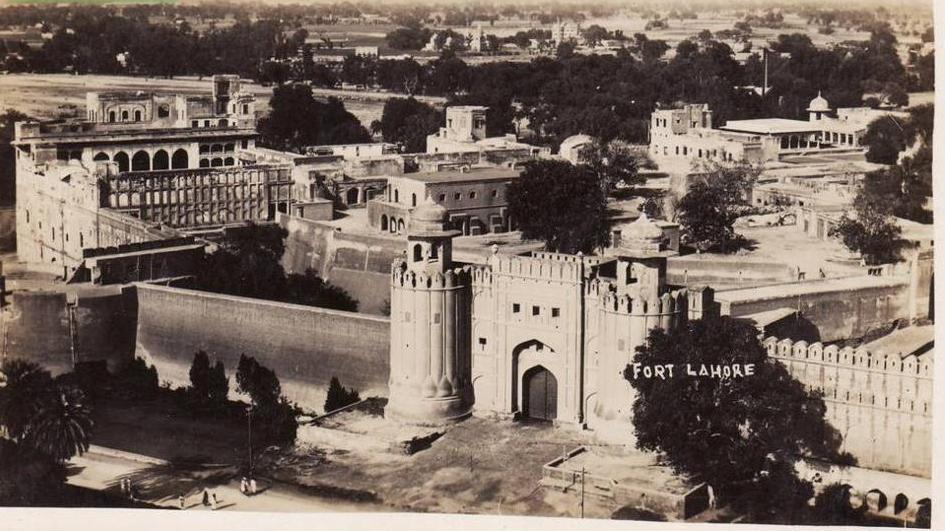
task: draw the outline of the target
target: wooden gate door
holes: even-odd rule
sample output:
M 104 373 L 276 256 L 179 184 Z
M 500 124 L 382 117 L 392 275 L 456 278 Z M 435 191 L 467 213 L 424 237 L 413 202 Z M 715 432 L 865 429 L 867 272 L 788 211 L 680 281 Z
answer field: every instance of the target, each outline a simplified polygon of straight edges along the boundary
M 556 379 L 552 373 L 543 367 L 539 366 L 528 370 L 523 377 L 524 383 L 523 403 L 525 416 L 529 418 L 543 420 L 555 420 L 557 411 L 557 384 Z

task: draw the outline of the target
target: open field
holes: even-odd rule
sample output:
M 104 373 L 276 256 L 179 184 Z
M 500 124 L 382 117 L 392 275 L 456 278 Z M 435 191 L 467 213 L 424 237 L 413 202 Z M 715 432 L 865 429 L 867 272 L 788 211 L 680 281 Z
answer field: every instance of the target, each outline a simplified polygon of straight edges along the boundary
M 0 113 L 10 107 L 37 119 L 49 119 L 84 115 L 85 93 L 91 91 L 149 91 L 158 93 L 207 94 L 211 91 L 210 78 L 182 77 L 170 79 L 126 76 L 50 74 L 13 74 L 0 76 Z M 332 96 L 343 100 L 347 110 L 356 116 L 365 127 L 369 127 L 372 121 L 380 119 L 384 103 L 388 98 L 401 96 L 397 94 L 371 91 L 346 91 L 334 89 L 314 89 L 315 95 L 324 98 Z M 257 113 L 263 113 L 267 111 L 272 88 L 244 81 L 243 88 L 257 95 Z M 416 99 L 437 105 L 445 102 L 444 98 L 420 96 Z

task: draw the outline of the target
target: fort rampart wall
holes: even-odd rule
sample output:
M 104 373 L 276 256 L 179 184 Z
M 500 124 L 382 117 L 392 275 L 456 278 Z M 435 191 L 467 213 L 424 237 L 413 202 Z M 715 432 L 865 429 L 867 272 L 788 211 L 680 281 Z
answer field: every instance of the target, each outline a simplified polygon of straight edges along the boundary
M 790 374 L 809 390 L 822 392 L 827 406 L 827 419 L 843 438 L 842 450 L 849 452 L 857 458 L 859 466 L 928 477 L 931 471 L 932 379 L 934 368 L 931 355 L 906 355 L 877 353 L 861 348 L 826 346 L 819 342 L 811 343 L 768 337 L 763 343 L 770 357 L 784 364 Z

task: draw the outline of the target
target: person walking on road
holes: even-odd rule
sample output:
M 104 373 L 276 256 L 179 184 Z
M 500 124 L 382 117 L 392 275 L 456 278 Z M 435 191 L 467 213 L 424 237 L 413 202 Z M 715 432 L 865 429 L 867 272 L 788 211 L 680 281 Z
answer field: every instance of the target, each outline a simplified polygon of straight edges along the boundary
M 184 493 L 179 493 L 178 499 L 179 507 L 180 511 L 185 509 L 185 498 L 183 494 Z
M 205 488 L 203 491 L 202 500 L 202 505 L 207 506 L 211 505 L 210 504 L 210 498 L 208 489 Z
M 249 487 L 247 478 L 245 476 L 241 478 L 240 485 L 240 490 L 241 494 L 245 495 L 249 495 L 248 494 Z
M 255 478 L 251 478 L 250 481 L 250 491 L 253 495 L 257 494 L 258 490 L 257 489 L 257 483 Z
M 212 510 L 217 510 L 218 504 L 216 493 L 215 492 L 211 494 L 211 500 Z

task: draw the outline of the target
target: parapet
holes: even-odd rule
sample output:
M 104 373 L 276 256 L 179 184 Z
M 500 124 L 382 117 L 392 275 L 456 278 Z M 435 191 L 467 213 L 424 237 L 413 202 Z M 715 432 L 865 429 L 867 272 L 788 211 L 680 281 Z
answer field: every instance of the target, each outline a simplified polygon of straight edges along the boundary
M 584 265 L 582 257 L 574 255 L 567 255 L 555 253 L 535 253 L 539 256 L 522 257 L 518 256 L 505 256 L 493 255 L 489 260 L 493 275 L 503 274 L 513 276 L 530 278 L 539 280 L 580 283 L 583 277 Z
M 795 342 L 790 339 L 779 339 L 775 337 L 764 338 L 763 345 L 771 358 L 806 361 L 860 369 L 869 371 L 931 379 L 934 371 L 933 357 L 925 355 L 905 355 L 871 352 L 862 347 L 855 349 L 849 346 L 840 348 L 836 345 L 824 346 L 820 341 L 808 344 L 805 340 Z
M 688 307 L 689 292 L 684 288 L 663 293 L 659 298 L 651 300 L 640 298 L 634 298 L 625 294 L 619 295 L 609 291 L 600 296 L 599 300 L 602 308 L 606 311 L 631 315 L 669 315 L 684 312 Z
M 391 280 L 394 287 L 413 289 L 450 289 L 469 285 L 472 274 L 468 267 L 460 267 L 448 270 L 444 273 L 435 272 L 429 273 L 423 271 L 417 272 L 406 270 L 404 261 L 397 259 L 392 265 Z

